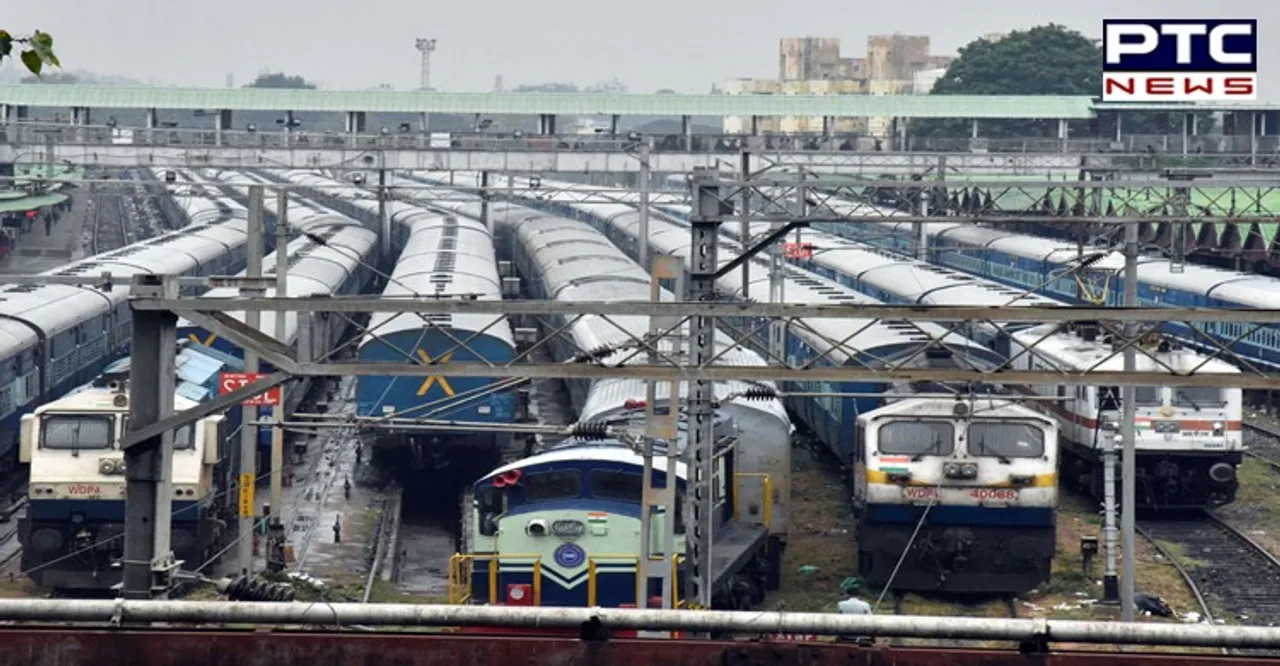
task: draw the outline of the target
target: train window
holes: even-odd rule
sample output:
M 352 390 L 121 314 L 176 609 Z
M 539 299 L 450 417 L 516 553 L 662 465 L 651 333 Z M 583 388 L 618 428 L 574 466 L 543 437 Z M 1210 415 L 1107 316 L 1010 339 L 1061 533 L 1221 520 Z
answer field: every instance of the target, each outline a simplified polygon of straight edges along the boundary
M 597 469 L 590 472 L 590 482 L 592 495 L 597 498 L 604 499 L 611 499 L 635 503 L 639 503 L 641 499 L 643 483 L 642 475 L 612 470 Z
M 535 473 L 526 475 L 520 483 L 523 491 L 522 499 L 527 502 L 545 501 L 558 499 L 577 498 L 581 493 L 581 483 L 579 470 L 574 469 Z
M 1140 405 L 1161 405 L 1163 402 L 1160 387 L 1136 387 L 1135 392 L 1135 404 Z
M 193 425 L 188 425 L 174 431 L 173 440 L 173 450 L 188 450 L 194 447 Z
M 1099 411 L 1106 411 L 1117 410 L 1121 409 L 1120 398 L 1120 391 L 1118 387 L 1100 387 L 1098 391 L 1099 399 Z
M 1039 457 L 1044 454 L 1044 438 L 1043 431 L 1032 424 L 1018 423 L 972 423 L 968 430 L 968 450 L 971 455 L 1006 458 L 1030 458 Z
M 950 423 L 925 421 L 919 422 L 898 421 L 889 423 L 880 428 L 877 435 L 877 447 L 880 454 L 913 455 L 950 455 L 954 449 L 954 429 Z
M 77 450 L 108 449 L 114 443 L 115 437 L 112 416 L 80 415 L 50 415 L 43 418 L 42 434 L 40 446 L 46 449 Z
M 1208 406 L 1220 406 L 1226 403 L 1224 392 L 1221 388 L 1211 387 L 1182 387 L 1173 389 L 1173 403 L 1178 406 L 1187 406 L 1198 409 Z

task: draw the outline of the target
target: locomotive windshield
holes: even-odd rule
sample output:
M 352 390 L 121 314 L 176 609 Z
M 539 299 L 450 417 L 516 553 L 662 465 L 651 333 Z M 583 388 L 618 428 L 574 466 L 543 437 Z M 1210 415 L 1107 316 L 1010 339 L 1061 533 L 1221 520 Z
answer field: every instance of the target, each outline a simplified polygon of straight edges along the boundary
M 950 423 L 921 421 L 895 421 L 882 426 L 877 434 L 879 454 L 889 454 L 919 456 L 928 455 L 950 455 L 954 449 L 954 429 Z
M 1173 403 L 1177 406 L 1186 406 L 1198 409 L 1208 406 L 1219 407 L 1227 403 L 1223 389 L 1212 387 L 1184 387 L 1173 389 Z
M 520 484 L 523 492 L 522 499 L 527 502 L 532 502 L 574 498 L 579 497 L 581 493 L 581 480 L 579 471 L 575 469 L 565 469 L 534 473 L 525 475 Z
M 113 417 L 105 415 L 49 415 L 44 417 L 40 442 L 41 448 L 64 450 L 83 450 L 110 449 L 115 439 Z
M 1004 458 L 1030 458 L 1039 457 L 1044 454 L 1044 432 L 1034 424 L 1018 423 L 997 423 L 973 423 L 968 428 L 968 450 L 971 455 Z

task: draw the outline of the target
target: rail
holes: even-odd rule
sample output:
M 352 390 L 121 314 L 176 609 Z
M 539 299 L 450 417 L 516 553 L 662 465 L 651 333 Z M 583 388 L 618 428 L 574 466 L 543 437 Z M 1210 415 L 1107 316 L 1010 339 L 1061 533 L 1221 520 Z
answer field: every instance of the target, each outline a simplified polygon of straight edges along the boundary
M 740 486 L 743 479 L 757 478 L 762 480 L 762 524 L 767 530 L 771 527 L 773 503 L 773 490 L 771 477 L 766 473 L 742 473 L 735 473 L 735 481 L 733 487 L 733 517 L 735 521 L 740 521 Z
M 1179 555 L 1157 544 L 1157 548 L 1178 568 L 1204 609 L 1207 618 L 1213 620 L 1206 601 L 1211 597 L 1226 611 L 1237 617 L 1248 617 L 1251 622 L 1273 624 L 1280 620 L 1280 560 L 1247 535 L 1210 512 L 1195 512 L 1192 520 L 1162 520 L 1142 519 L 1137 527 L 1143 536 L 1154 543 L 1157 539 L 1175 544 L 1189 557 L 1200 563 L 1194 571 L 1183 568 Z
M 1172 623 L 1132 623 L 1100 621 L 796 613 L 741 611 L 701 611 L 586 608 L 553 608 L 452 605 L 262 602 L 0 599 L 0 621 L 21 623 L 44 622 L 107 624 L 175 622 L 257 625 L 424 627 L 489 627 L 563 629 L 581 630 L 584 625 L 647 631 L 717 632 L 731 634 L 814 634 L 824 636 L 862 636 L 1015 642 L 1047 648 L 1052 643 L 1085 643 L 1119 645 L 1274 649 L 1280 646 L 1280 628 Z

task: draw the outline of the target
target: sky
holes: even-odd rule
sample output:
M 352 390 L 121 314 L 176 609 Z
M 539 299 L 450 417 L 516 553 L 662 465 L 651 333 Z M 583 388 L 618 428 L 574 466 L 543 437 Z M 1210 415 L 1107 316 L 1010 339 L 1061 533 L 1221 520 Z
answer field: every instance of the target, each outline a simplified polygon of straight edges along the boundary
M 55 36 L 55 49 L 67 69 L 131 77 L 159 85 L 223 87 L 230 72 L 237 86 L 249 82 L 263 69 L 301 75 L 330 89 L 361 89 L 385 83 L 404 90 L 418 87 L 421 60 L 413 45 L 418 36 L 438 39 L 431 67 L 432 88 L 453 91 L 489 91 L 500 74 L 508 88 L 522 83 L 571 82 L 582 85 L 618 78 L 634 93 L 670 88 L 680 92 L 704 92 L 732 77 L 776 77 L 778 38 L 799 36 L 840 37 L 844 56 L 862 56 L 867 34 L 900 33 L 930 35 L 935 54 L 950 54 L 979 35 L 1056 22 L 1098 38 L 1103 17 L 1258 18 L 1260 35 L 1259 84 L 1261 101 L 1280 101 L 1280 39 L 1267 39 L 1271 29 L 1280 34 L 1280 3 L 1276 0 L 886 0 L 874 3 L 863 0 L 649 0 L 637 3 L 588 2 L 584 0 L 451 2 L 412 0 L 363 0 L 359 2 L 318 2 L 314 0 L 223 0 L 197 3 L 190 0 L 63 0 L 56 2 L 8 3 L 0 26 L 17 35 L 41 28 Z

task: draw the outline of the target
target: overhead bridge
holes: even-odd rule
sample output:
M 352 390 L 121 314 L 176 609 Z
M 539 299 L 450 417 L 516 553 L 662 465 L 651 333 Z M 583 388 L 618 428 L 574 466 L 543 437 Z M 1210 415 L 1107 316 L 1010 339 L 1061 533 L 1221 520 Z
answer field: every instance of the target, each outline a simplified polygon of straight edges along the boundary
M 625 138 L 600 138 L 590 135 L 537 136 L 533 137 L 431 134 L 356 135 L 315 133 L 152 130 L 63 126 L 57 129 L 10 128 L 0 138 L 0 162 L 28 165 L 59 163 L 87 167 L 214 168 L 377 169 L 535 173 L 570 172 L 638 173 L 644 170 L 659 173 L 686 173 L 697 167 L 737 168 L 744 152 L 750 153 L 756 168 L 770 165 L 803 167 L 811 172 L 863 176 L 922 174 L 1063 176 L 1074 178 L 1083 164 L 1081 155 L 1056 152 L 992 153 L 913 153 L 864 151 L 834 138 L 781 146 L 768 137 L 706 136 L 656 136 Z

